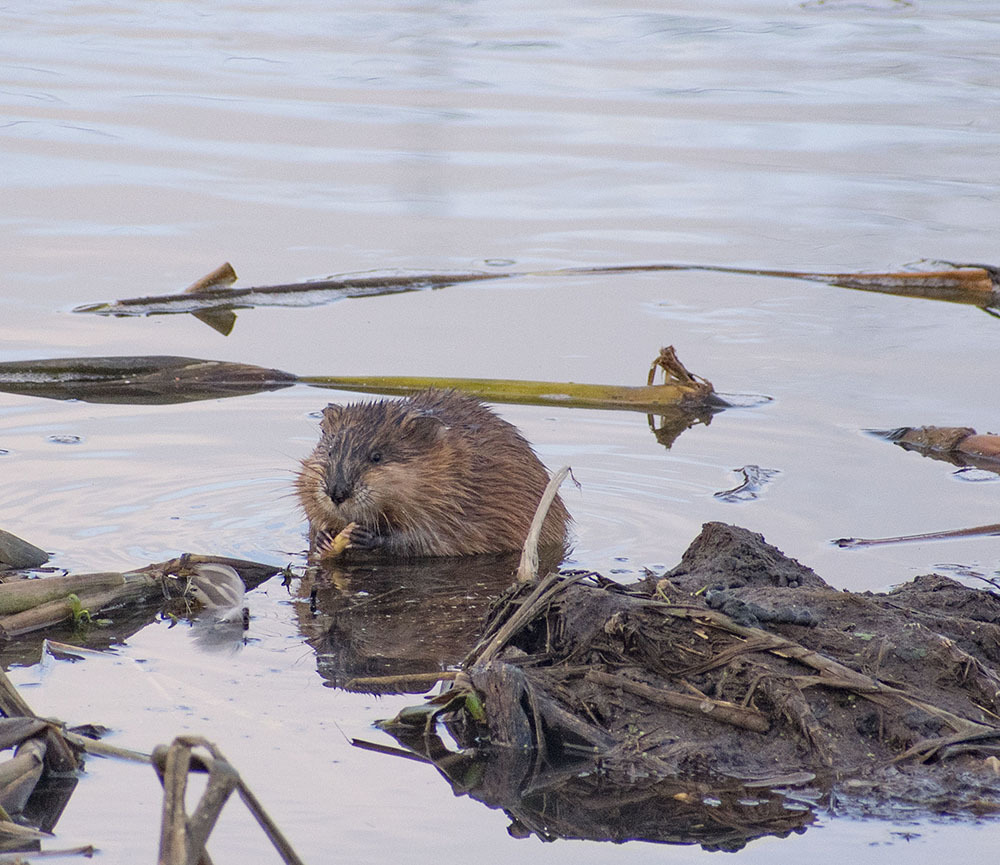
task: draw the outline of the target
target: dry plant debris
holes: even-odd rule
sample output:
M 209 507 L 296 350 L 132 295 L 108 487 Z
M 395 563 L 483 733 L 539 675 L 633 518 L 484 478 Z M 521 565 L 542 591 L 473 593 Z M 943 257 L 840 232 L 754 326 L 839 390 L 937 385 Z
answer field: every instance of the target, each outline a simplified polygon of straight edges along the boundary
M 578 799 L 582 777 L 592 778 L 588 796 L 648 797 L 656 784 L 691 785 L 689 792 L 773 789 L 806 781 L 826 807 L 884 814 L 904 806 L 925 813 L 960 810 L 981 813 L 1000 810 L 1000 777 L 995 768 L 1000 747 L 1000 596 L 935 575 L 921 577 L 884 595 L 834 591 L 810 569 L 783 555 L 754 532 L 709 522 L 672 572 L 627 588 L 590 573 L 551 574 L 540 582 L 514 585 L 495 607 L 480 641 L 469 655 L 453 688 L 422 716 L 411 713 L 385 725 L 398 739 L 442 766 L 442 748 L 433 724 L 441 711 L 466 760 L 484 759 L 472 795 L 501 804 L 524 826 L 539 818 L 522 812 L 526 789 L 564 796 L 566 788 L 553 780 L 561 771 Z M 753 828 L 734 841 L 766 830 L 752 820 Z M 572 837 L 591 837 L 578 825 Z M 498 766 L 515 772 L 498 779 Z

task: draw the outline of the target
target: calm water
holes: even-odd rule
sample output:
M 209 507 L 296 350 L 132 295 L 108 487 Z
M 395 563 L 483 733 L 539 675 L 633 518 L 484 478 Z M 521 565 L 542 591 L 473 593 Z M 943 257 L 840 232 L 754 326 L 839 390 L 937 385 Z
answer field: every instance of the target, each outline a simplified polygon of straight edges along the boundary
M 682 435 L 669 451 L 655 441 L 642 414 L 503 406 L 551 467 L 570 462 L 583 488 L 564 494 L 577 522 L 576 563 L 611 573 L 672 566 L 706 519 L 745 524 L 840 587 L 877 590 L 933 569 L 997 574 L 1000 548 L 996 538 L 843 552 L 830 538 L 903 534 L 996 522 L 1000 482 L 899 450 L 862 430 L 939 423 L 1000 432 L 995 366 L 999 321 L 976 309 L 757 277 L 692 272 L 514 280 L 309 308 L 242 310 L 229 338 L 184 315 L 110 320 L 70 312 L 84 302 L 177 291 L 228 259 L 248 286 L 365 270 L 517 269 L 669 261 L 835 271 L 893 269 L 922 258 L 995 263 L 1000 140 L 1000 13 L 981 1 L 640 3 L 402 2 L 339 10 L 332 3 L 9 4 L 0 14 L 1 249 L 0 360 L 97 355 L 172 354 L 247 362 L 303 374 L 433 374 L 638 383 L 660 345 L 673 344 L 684 362 L 724 392 L 771 395 L 768 406 L 726 412 Z M 374 699 L 325 688 L 298 623 L 302 605 L 273 581 L 251 595 L 253 643 L 239 651 L 207 651 L 187 627 L 149 626 L 108 657 L 15 670 L 37 711 L 114 727 L 116 743 L 146 749 L 188 730 L 220 742 L 308 861 L 464 861 L 472 838 L 502 861 L 701 861 L 708 855 L 692 848 L 514 841 L 501 814 L 454 796 L 429 768 L 351 749 L 344 736 L 380 737 L 368 725 L 414 699 Z M 174 406 L 118 406 L 0 396 L 0 525 L 54 552 L 54 564 L 78 571 L 133 567 L 189 550 L 300 564 L 304 526 L 287 492 L 294 467 L 316 438 L 310 413 L 341 394 L 298 387 L 268 394 Z M 93 759 L 58 827 L 60 842 L 97 842 L 109 861 L 151 861 L 158 831 L 159 787 L 150 771 Z M 830 821 L 796 839 L 759 841 L 735 857 L 743 862 L 882 860 L 893 851 L 924 862 L 1000 840 L 996 826 L 922 825 L 908 844 L 887 824 Z M 265 861 L 261 839 L 231 807 L 212 849 L 217 861 Z M 757 501 L 731 505 L 712 494 L 734 486 L 745 463 L 779 471 Z

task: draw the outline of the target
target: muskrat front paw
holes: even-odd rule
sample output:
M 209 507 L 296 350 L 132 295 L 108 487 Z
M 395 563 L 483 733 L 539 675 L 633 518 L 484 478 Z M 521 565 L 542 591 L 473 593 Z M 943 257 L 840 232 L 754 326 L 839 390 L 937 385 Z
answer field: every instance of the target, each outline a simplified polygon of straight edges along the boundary
M 348 547 L 352 549 L 365 550 L 371 551 L 378 548 L 384 539 L 372 530 L 366 527 L 352 523 L 340 533 L 348 535 Z
M 352 546 L 352 533 L 357 527 L 355 523 L 351 523 L 335 535 L 328 531 L 324 530 L 317 531 L 314 540 L 314 549 L 319 559 L 330 559 L 340 557 L 347 548 Z

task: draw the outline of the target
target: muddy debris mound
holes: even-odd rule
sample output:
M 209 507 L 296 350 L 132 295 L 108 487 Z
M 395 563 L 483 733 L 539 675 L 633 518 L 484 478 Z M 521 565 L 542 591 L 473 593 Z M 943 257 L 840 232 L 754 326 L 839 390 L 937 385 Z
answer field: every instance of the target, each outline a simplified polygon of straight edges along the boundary
M 833 590 L 816 574 L 745 529 L 709 522 L 672 572 L 627 587 L 583 571 L 550 575 L 538 583 L 514 585 L 493 607 L 481 640 L 469 654 L 453 688 L 433 700 L 424 713 L 404 713 L 385 726 L 399 741 L 433 761 L 458 790 L 508 812 L 514 833 L 522 830 L 543 837 L 637 838 L 735 850 L 755 836 L 805 830 L 816 812 L 904 818 L 934 814 L 983 815 L 1000 809 L 1000 596 L 938 575 L 922 576 L 884 595 Z M 630 803 L 617 827 L 608 826 L 608 803 Z M 656 826 L 632 822 L 652 804 L 660 817 Z M 441 719 L 461 750 L 446 748 L 436 731 Z

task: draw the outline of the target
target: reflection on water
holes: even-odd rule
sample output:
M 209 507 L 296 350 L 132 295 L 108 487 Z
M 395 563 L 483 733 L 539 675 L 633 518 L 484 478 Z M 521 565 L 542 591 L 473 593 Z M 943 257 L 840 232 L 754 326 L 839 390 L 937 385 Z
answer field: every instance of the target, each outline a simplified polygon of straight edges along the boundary
M 401 743 L 433 764 L 458 796 L 468 796 L 492 809 L 501 809 L 510 821 L 507 831 L 512 838 L 523 839 L 534 836 L 543 841 L 574 839 L 607 842 L 642 841 L 683 845 L 697 844 L 707 851 L 739 851 L 756 838 L 804 832 L 817 819 L 812 807 L 827 794 L 813 787 L 797 790 L 789 789 L 809 783 L 814 777 L 810 772 L 755 787 L 708 776 L 703 781 L 610 778 L 600 766 L 583 759 L 558 763 L 540 761 L 535 751 L 509 748 L 450 750 L 436 734 L 429 735 L 419 728 L 407 730 L 401 724 L 391 730 Z
M 299 591 L 312 599 L 309 607 L 297 606 L 299 626 L 317 654 L 318 671 L 332 686 L 385 693 L 424 692 L 431 686 L 425 681 L 414 685 L 405 681 L 406 675 L 432 673 L 458 665 L 479 636 L 489 606 L 511 582 L 518 566 L 518 556 L 480 556 L 463 558 L 337 567 L 329 567 L 303 583 Z M 401 682 L 354 684 L 356 678 L 399 676 Z

